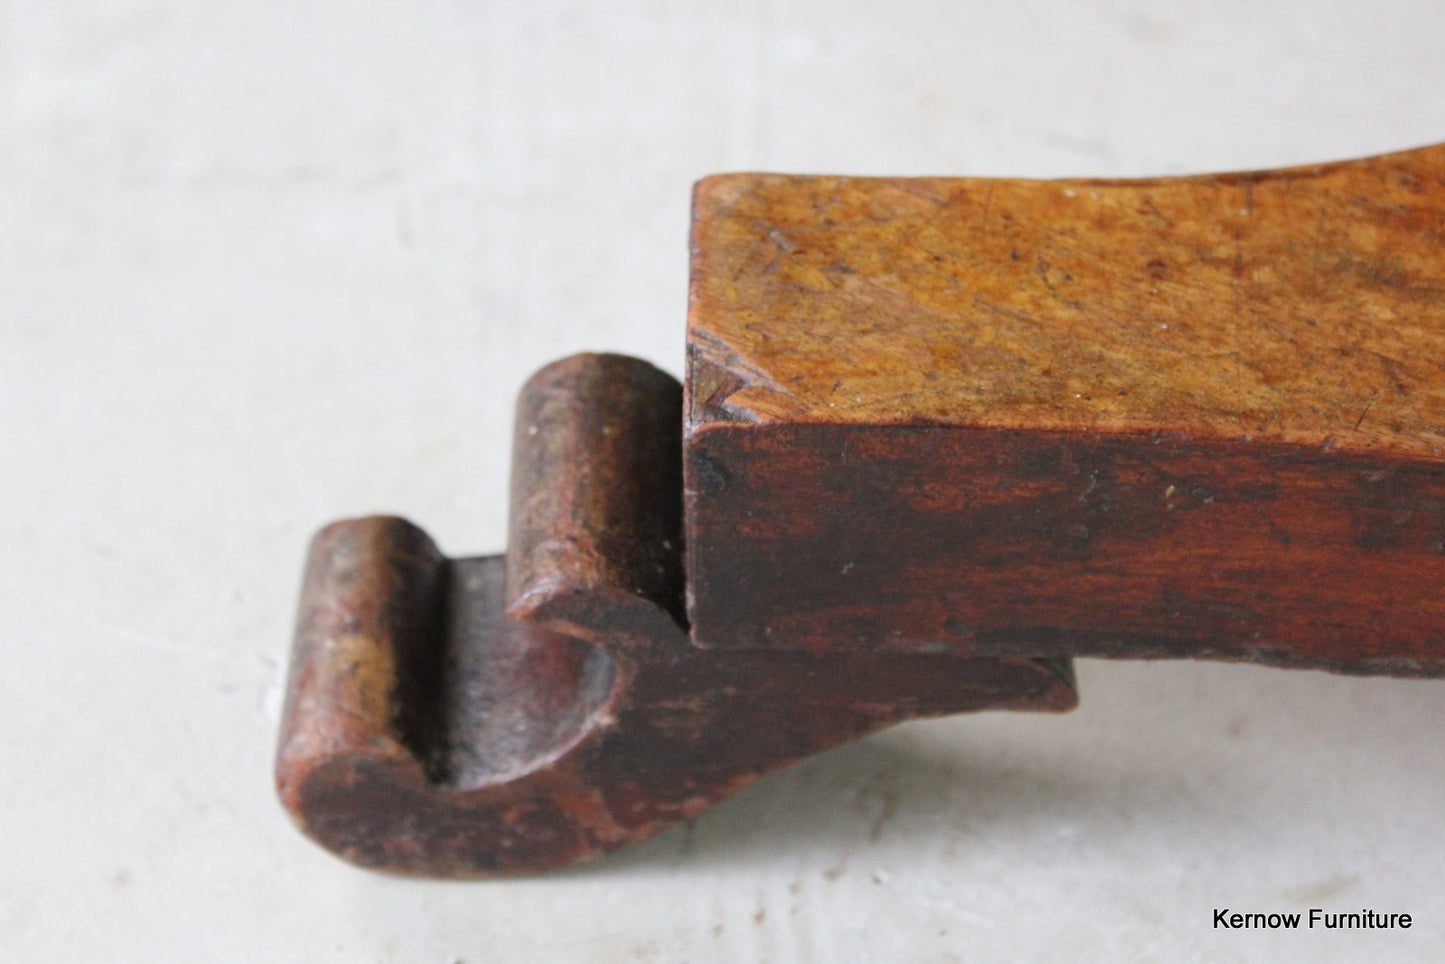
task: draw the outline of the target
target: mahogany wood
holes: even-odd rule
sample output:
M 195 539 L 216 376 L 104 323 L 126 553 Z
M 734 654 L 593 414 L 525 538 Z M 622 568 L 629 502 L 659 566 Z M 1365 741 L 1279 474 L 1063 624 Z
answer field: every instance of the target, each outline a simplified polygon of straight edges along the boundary
M 685 433 L 689 611 L 696 642 L 721 648 L 936 651 L 976 654 L 1218 657 L 1357 672 L 1436 675 L 1445 665 L 1445 263 L 1445 148 L 1434 147 L 1366 160 L 1271 172 L 1113 182 L 726 175 L 705 180 L 696 189 Z

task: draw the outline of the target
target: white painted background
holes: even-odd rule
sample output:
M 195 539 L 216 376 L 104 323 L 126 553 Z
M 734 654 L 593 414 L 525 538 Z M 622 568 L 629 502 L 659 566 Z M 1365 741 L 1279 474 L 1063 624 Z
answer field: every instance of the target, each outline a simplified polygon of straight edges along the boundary
M 1213 666 L 1082 665 L 1083 708 L 1066 718 L 989 715 L 909 726 L 810 761 L 634 852 L 542 880 L 461 885 L 394 881 L 346 867 L 299 837 L 273 800 L 269 772 L 301 555 L 310 532 L 330 518 L 375 511 L 401 512 L 432 530 L 452 554 L 501 548 L 512 396 L 535 366 L 585 348 L 633 352 L 680 374 L 689 182 L 705 173 L 742 169 L 871 174 L 1137 175 L 1270 166 L 1354 156 L 1445 139 L 1445 9 L 1435 2 L 733 2 L 0 2 L 0 959 L 19 961 L 1035 961 L 1440 960 L 1445 952 L 1445 685 Z M 1213 907 L 1260 910 L 1373 908 L 1414 913 L 1415 929 L 1364 936 L 1212 931 Z

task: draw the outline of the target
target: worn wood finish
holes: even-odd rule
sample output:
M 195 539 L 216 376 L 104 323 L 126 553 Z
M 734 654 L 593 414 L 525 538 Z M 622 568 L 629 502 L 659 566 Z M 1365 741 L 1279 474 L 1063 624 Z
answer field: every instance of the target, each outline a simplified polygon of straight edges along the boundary
M 303 831 L 333 852 L 373 870 L 440 877 L 476 877 L 535 873 L 596 856 L 656 833 L 795 760 L 909 718 L 984 709 L 1065 710 L 1076 703 L 1068 663 L 1014 657 L 973 659 L 951 654 L 709 652 L 693 647 L 681 622 L 681 389 L 675 381 L 640 360 L 590 354 L 563 360 L 534 375 L 519 400 L 508 555 L 447 560 L 421 530 L 399 518 L 371 518 L 338 522 L 318 533 L 309 555 L 276 774 L 281 799 Z
M 508 616 L 514 620 L 551 625 L 582 638 L 620 629 L 617 619 L 630 612 L 639 635 L 658 635 L 664 631 L 652 623 L 665 616 L 669 628 L 684 621 L 684 574 L 682 570 L 680 419 L 682 387 L 673 377 L 636 359 L 612 354 L 588 354 L 562 359 L 535 373 L 519 397 L 515 417 L 507 562 Z
M 312 542 L 276 773 L 281 798 L 305 833 L 340 855 L 376 870 L 447 877 L 524 874 L 570 864 L 649 836 L 796 759 L 908 718 L 981 709 L 1067 710 L 1075 701 L 1068 656 L 1210 657 L 1368 673 L 1445 675 L 1445 315 L 1445 150 L 1435 148 L 1366 161 L 1281 172 L 1130 182 L 841 179 L 740 175 L 709 179 L 697 188 L 687 388 L 637 359 L 587 354 L 552 364 L 531 379 L 518 402 L 507 555 L 448 560 L 424 532 L 396 517 L 337 522 Z
M 689 609 L 695 641 L 718 648 L 1140 656 L 1210 656 L 1361 672 L 1440 674 L 1445 664 L 1445 278 L 1445 147 L 1354 162 L 1274 172 L 1116 182 L 722 175 L 696 189 L 685 433 Z

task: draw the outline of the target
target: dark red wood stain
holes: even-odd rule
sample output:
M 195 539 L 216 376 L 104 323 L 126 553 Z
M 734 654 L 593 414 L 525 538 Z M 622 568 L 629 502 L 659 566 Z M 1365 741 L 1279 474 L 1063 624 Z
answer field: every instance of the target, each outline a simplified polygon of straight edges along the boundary
M 423 532 L 400 518 L 369 518 L 336 523 L 317 534 L 308 565 L 276 774 L 282 800 L 302 830 L 331 851 L 364 866 L 393 873 L 457 877 L 527 874 L 575 863 L 652 835 L 791 762 L 905 719 L 983 709 L 1064 710 L 1076 702 L 1067 661 L 964 657 L 954 654 L 707 652 L 692 646 L 682 621 L 681 386 L 643 362 L 612 356 L 578 356 L 547 367 L 530 381 L 519 404 L 509 555 L 447 561 Z
M 722 176 L 697 188 L 689 340 L 686 485 L 690 621 L 699 644 L 734 649 L 942 651 L 971 654 L 1211 657 L 1357 672 L 1437 676 L 1445 663 L 1445 371 L 1445 147 L 1279 172 L 1118 182 Z
M 1445 147 L 1280 172 L 1126 182 L 725 176 L 700 183 L 695 202 L 687 389 L 645 363 L 613 355 L 579 355 L 544 368 L 524 388 L 517 413 L 507 554 L 448 560 L 416 526 L 389 516 L 334 523 L 314 538 L 305 580 L 275 778 L 283 802 L 306 834 L 348 860 L 387 872 L 447 877 L 528 874 L 581 861 L 651 835 L 797 759 L 909 718 L 982 709 L 1066 710 L 1076 702 L 1068 656 L 1203 657 L 1396 675 L 1445 675 L 1445 308 Z

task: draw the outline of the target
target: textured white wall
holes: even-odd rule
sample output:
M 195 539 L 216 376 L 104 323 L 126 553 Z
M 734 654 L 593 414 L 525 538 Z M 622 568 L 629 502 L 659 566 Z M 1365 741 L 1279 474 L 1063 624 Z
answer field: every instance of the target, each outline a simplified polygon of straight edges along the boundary
M 992 715 L 913 725 L 806 763 L 654 842 L 589 868 L 528 882 L 453 886 L 382 879 L 338 863 L 295 834 L 272 798 L 269 771 L 301 553 L 312 529 L 331 518 L 379 510 L 408 514 L 459 554 L 502 546 L 512 395 L 533 368 L 585 348 L 632 352 L 680 374 L 689 185 L 698 175 L 732 169 L 909 174 L 1136 175 L 1278 165 L 1360 155 L 1445 139 L 1445 13 L 1437 2 L 793 2 L 49 3 L 0 0 L 0 813 L 0 956 L 14 960 L 460 961 L 784 961 L 1441 959 L 1445 927 L 1440 801 L 1445 790 L 1445 683 L 1354 680 L 1219 666 L 1083 665 L 1083 709 L 1065 719 Z M 1249 910 L 1376 908 L 1414 913 L 1416 928 L 1370 936 L 1213 931 L 1215 906 Z

